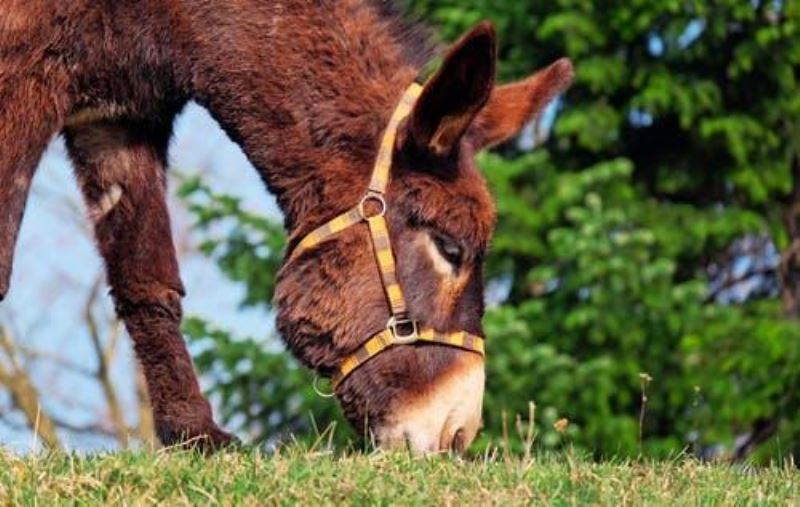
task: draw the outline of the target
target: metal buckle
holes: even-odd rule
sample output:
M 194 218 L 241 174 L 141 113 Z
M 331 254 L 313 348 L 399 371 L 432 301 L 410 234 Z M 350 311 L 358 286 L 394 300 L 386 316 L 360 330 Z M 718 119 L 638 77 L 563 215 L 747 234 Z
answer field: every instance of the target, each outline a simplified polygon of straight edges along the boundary
M 363 220 L 367 220 L 374 217 L 382 217 L 385 215 L 387 208 L 387 204 L 383 195 L 374 191 L 368 191 L 362 198 L 358 205 L 358 212 Z M 377 202 L 380 206 L 380 211 L 374 215 L 367 216 L 365 206 L 370 201 Z
M 399 318 L 392 316 L 387 323 L 387 329 L 389 329 L 392 334 L 392 344 L 397 345 L 402 345 L 411 344 L 417 341 L 419 336 L 418 325 L 417 321 L 406 318 Z M 408 334 L 402 334 L 402 329 L 406 327 L 410 328 Z

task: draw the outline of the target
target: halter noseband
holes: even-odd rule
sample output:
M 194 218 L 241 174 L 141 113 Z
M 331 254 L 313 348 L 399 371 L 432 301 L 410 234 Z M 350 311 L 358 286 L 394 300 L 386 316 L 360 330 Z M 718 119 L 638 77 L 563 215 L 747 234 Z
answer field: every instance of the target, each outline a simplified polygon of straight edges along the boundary
M 287 262 L 291 261 L 301 254 L 326 241 L 339 232 L 364 221 L 368 224 L 373 250 L 391 313 L 385 329 L 372 336 L 353 353 L 344 359 L 332 377 L 334 389 L 356 369 L 383 351 L 395 345 L 407 345 L 422 342 L 435 343 L 458 348 L 484 355 L 484 338 L 462 331 L 445 333 L 426 327 L 420 327 L 418 322 L 409 318 L 406 302 L 401 288 L 397 280 L 395 263 L 385 217 L 388 206 L 385 195 L 389 180 L 398 126 L 408 116 L 421 93 L 422 87 L 415 82 L 407 89 L 392 116 L 382 139 L 367 192 L 356 206 L 309 233 L 296 245 Z M 378 213 L 369 214 L 366 208 L 370 202 L 378 206 Z

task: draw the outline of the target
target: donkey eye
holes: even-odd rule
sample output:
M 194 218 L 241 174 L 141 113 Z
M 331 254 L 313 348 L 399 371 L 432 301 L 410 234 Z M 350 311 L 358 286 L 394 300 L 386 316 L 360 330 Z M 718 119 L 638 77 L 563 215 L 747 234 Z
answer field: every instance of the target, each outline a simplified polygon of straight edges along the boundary
M 463 250 L 457 243 L 450 239 L 439 235 L 434 235 L 433 240 L 436 247 L 439 252 L 448 262 L 457 267 L 460 266 L 463 261 Z

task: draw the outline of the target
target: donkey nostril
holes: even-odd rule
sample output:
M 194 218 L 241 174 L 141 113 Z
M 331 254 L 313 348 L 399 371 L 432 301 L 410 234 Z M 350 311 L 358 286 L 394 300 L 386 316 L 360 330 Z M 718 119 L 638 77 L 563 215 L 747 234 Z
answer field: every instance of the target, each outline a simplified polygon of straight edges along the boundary
M 403 430 L 403 443 L 405 447 L 406 451 L 410 452 L 414 451 L 413 440 L 411 435 L 409 431 L 405 430 L 404 432 Z
M 465 451 L 466 444 L 465 439 L 464 430 L 460 428 L 455 433 L 450 444 L 450 451 L 460 454 Z

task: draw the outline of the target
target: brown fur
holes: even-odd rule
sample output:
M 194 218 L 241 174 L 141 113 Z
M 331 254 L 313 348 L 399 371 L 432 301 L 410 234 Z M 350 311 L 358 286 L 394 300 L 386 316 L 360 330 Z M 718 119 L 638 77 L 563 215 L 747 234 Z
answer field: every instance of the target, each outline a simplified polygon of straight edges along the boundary
M 493 90 L 488 104 L 480 113 L 472 126 L 470 134 L 474 145 L 484 148 L 490 147 L 508 140 L 512 136 L 521 130 L 527 122 L 570 85 L 573 78 L 572 63 L 567 59 L 560 59 L 536 74 L 520 82 L 497 87 Z
M 206 446 L 224 445 L 230 438 L 214 424 L 208 404 L 202 397 L 179 330 L 183 294 L 164 199 L 164 161 L 173 118 L 190 98 L 205 106 L 246 153 L 284 210 L 287 230 L 298 237 L 355 204 L 365 188 L 381 134 L 397 100 L 432 54 L 422 30 L 408 23 L 379 0 L 154 0 L 102 2 L 89 1 L 3 0 L 0 33 L 0 299 L 7 293 L 13 249 L 33 173 L 48 139 L 63 130 L 93 220 L 118 313 L 124 319 L 146 374 L 159 434 L 165 444 L 200 436 Z M 486 186 L 473 161 L 474 150 L 512 134 L 569 80 L 563 68 L 545 87 L 528 86 L 527 93 L 514 93 L 513 110 L 524 108 L 509 123 L 501 120 L 512 111 L 491 94 L 494 80 L 494 31 L 485 23 L 456 45 L 401 132 L 388 198 L 390 232 L 412 317 L 444 330 L 461 329 L 481 334 L 482 294 L 481 269 L 493 222 L 493 207 Z M 358 226 L 303 256 L 280 276 L 276 297 L 279 328 L 293 352 L 306 364 L 327 374 L 368 336 L 385 326 L 388 311 L 364 229 Z M 370 361 L 344 383 L 339 397 L 350 421 L 380 424 L 394 405 L 426 391 L 462 352 L 439 347 L 421 346 L 395 348 Z M 460 281 L 442 294 L 442 282 L 418 238 L 434 231 L 460 243 L 465 257 L 458 269 Z

